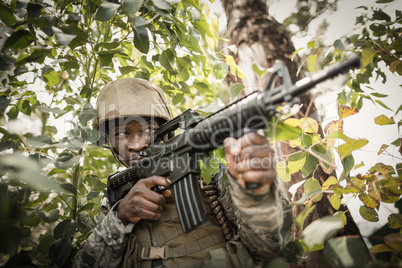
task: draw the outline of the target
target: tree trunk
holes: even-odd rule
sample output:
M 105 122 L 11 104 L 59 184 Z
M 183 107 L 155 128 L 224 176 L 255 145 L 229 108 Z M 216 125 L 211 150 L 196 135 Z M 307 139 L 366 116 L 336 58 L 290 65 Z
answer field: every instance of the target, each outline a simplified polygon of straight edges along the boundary
M 261 79 L 253 70 L 251 66 L 255 65 L 265 68 L 270 68 L 277 59 L 282 60 L 288 67 L 293 83 L 304 77 L 303 71 L 299 72 L 299 76 L 296 78 L 297 70 L 300 65 L 298 57 L 292 60 L 292 56 L 295 50 L 288 33 L 284 27 L 268 14 L 268 8 L 265 0 L 221 0 L 227 16 L 227 38 L 230 40 L 228 45 L 237 45 L 238 54 L 233 55 L 236 62 L 245 73 L 246 80 L 242 81 L 237 77 L 232 76 L 228 77 L 229 83 L 240 82 L 246 86 L 243 94 L 248 94 L 253 91 L 264 88 L 269 73 Z M 321 201 L 317 202 L 315 210 L 308 218 L 304 224 L 306 226 L 313 221 L 324 216 L 331 215 L 335 212 L 329 201 L 329 195 L 324 195 Z M 300 97 L 302 106 L 296 117 L 298 118 L 316 115 L 316 108 L 309 94 L 306 94 Z M 347 211 L 348 225 L 342 230 L 342 235 L 355 235 L 360 233 L 352 218 Z M 329 176 L 320 167 L 308 176 L 313 176 L 322 184 Z M 297 150 L 290 147 L 283 142 L 278 149 L 280 157 L 286 157 Z M 292 179 L 286 188 L 304 179 L 301 173 L 299 172 L 292 175 Z M 318 261 L 318 256 L 310 256 L 310 260 L 308 260 L 308 266 L 313 265 Z M 295 200 L 300 199 L 302 192 L 301 186 L 295 196 Z M 300 206 L 294 209 L 295 215 L 304 207 Z M 315 120 L 319 121 L 319 117 L 315 116 Z M 298 230 L 297 237 L 302 230 Z M 344 206 L 341 210 L 347 210 Z

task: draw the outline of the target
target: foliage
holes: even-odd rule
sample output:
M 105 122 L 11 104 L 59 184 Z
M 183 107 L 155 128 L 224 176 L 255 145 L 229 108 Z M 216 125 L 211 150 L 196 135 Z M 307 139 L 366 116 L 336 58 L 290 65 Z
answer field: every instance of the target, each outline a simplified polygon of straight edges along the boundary
M 95 218 L 105 193 L 106 178 L 118 166 L 108 150 L 94 146 L 100 135 L 88 125 L 95 114 L 93 103 L 101 87 L 115 78 L 133 76 L 148 79 L 159 85 L 170 98 L 174 115 L 190 107 L 198 107 L 201 112 L 209 113 L 222 106 L 219 97 L 226 103 L 242 90 L 242 85 L 234 84 L 225 94 L 221 84 L 228 71 L 242 75 L 233 58 L 216 49 L 221 39 L 217 36 L 219 24 L 207 5 L 195 0 L 172 1 L 156 0 L 109 2 L 88 0 L 84 1 L 22 1 L 0 2 L 0 28 L 2 32 L 0 62 L 2 88 L 0 92 L 0 177 L 0 229 L 5 236 L 0 242 L 0 265 L 9 264 L 69 267 L 80 245 L 88 236 L 95 225 Z M 356 238 L 331 238 L 336 231 L 345 225 L 346 217 L 342 211 L 304 226 L 304 222 L 324 193 L 331 194 L 330 202 L 334 209 L 339 210 L 344 195 L 353 194 L 362 200 L 361 215 L 368 221 L 378 221 L 377 211 L 382 202 L 395 203 L 401 196 L 401 162 L 395 167 L 378 163 L 365 174 L 350 176 L 351 171 L 359 166 L 352 153 L 365 146 L 369 140 L 348 137 L 344 132 L 342 120 L 359 112 L 365 101 L 369 100 L 389 110 L 388 106 L 380 99 L 384 97 L 367 86 L 371 77 L 385 81 L 388 75 L 380 68 L 381 64 L 397 75 L 401 75 L 401 12 L 397 10 L 395 20 L 380 9 L 374 9 L 356 20 L 363 30 L 360 34 L 339 39 L 331 47 L 322 47 L 313 40 L 307 47 L 311 53 L 306 59 L 308 69 L 314 73 L 318 65 L 343 59 L 353 52 L 361 55 L 363 67 L 347 84 L 347 88 L 339 94 L 339 118 L 326 126 L 325 137 L 319 136 L 319 124 L 313 118 L 294 119 L 283 109 L 276 122 L 277 130 L 271 137 L 274 142 L 287 142 L 301 151 L 284 157 L 276 166 L 280 178 L 288 182 L 292 173 L 301 172 L 306 179 L 303 188 L 304 196 L 299 200 L 293 200 L 293 205 L 306 206 L 296 219 L 296 225 L 303 230 L 303 235 L 285 247 L 281 256 L 289 263 L 296 263 L 305 252 L 323 250 L 325 262 L 345 266 L 361 266 L 365 261 L 365 246 Z M 389 227 L 395 231 L 371 249 L 371 253 L 390 252 L 394 263 L 401 259 L 399 247 L 401 220 L 397 214 L 389 217 Z M 223 159 L 222 150 L 217 150 L 204 164 L 204 174 L 213 174 L 216 169 L 216 158 Z M 380 114 L 374 121 L 380 125 L 394 125 L 399 129 L 401 122 Z M 324 182 L 313 176 L 318 166 L 331 176 Z M 399 139 L 380 148 L 379 154 L 401 145 Z M 340 157 L 343 170 L 335 175 L 335 157 Z M 275 263 L 285 263 L 280 258 Z M 399 117 L 400 108 L 394 114 Z M 66 127 L 65 134 L 60 126 Z
M 285 27 L 289 27 L 289 25 L 293 25 L 297 26 L 298 30 L 302 32 L 307 31 L 310 23 L 315 19 L 327 11 L 337 11 L 337 6 L 338 0 L 331 1 L 309 0 L 298 0 L 296 3 L 296 8 L 297 12 L 294 12 L 288 17 L 284 20 L 283 24 Z M 328 26 L 325 20 L 322 24 L 326 27 Z
M 379 221 L 378 211 L 382 203 L 389 203 L 399 207 L 402 193 L 402 177 L 400 157 L 394 156 L 395 165 L 386 165 L 380 162 L 369 168 L 365 174 L 350 175 L 356 169 L 365 165 L 362 159 L 354 159 L 353 152 L 367 145 L 370 140 L 348 137 L 344 128 L 344 119 L 359 112 L 367 100 L 395 114 L 391 117 L 381 114 L 372 119 L 378 126 L 392 126 L 399 133 L 402 122 L 400 115 L 401 105 L 396 111 L 389 108 L 383 100 L 388 95 L 377 92 L 368 84 L 380 80 L 385 84 L 389 75 L 401 76 L 402 45 L 401 29 L 402 14 L 400 10 L 395 10 L 395 14 L 388 14 L 379 7 L 360 6 L 366 12 L 356 18 L 356 26 L 360 26 L 361 33 L 339 38 L 331 45 L 322 44 L 320 40 L 310 41 L 305 49 L 301 48 L 294 53 L 307 52 L 304 58 L 304 64 L 307 71 L 314 73 L 321 66 L 333 63 L 348 57 L 352 54 L 357 54 L 361 57 L 362 67 L 359 71 L 352 74 L 344 89 L 339 93 L 337 101 L 339 118 L 325 126 L 325 137 L 320 137 L 316 120 L 307 117 L 300 120 L 291 118 L 284 121 L 288 125 L 302 129 L 303 133 L 299 138 L 288 141 L 291 147 L 299 148 L 300 151 L 286 157 L 277 167 L 278 175 L 285 181 L 289 181 L 291 174 L 300 171 L 306 180 L 294 187 L 303 187 L 303 198 L 294 201 L 294 205 L 304 205 L 303 209 L 296 219 L 296 223 L 303 231 L 302 239 L 293 242 L 284 249 L 283 256 L 290 262 L 295 262 L 294 254 L 301 256 L 303 252 L 313 251 L 322 249 L 326 262 L 337 267 L 363 267 L 373 256 L 378 266 L 385 262 L 391 265 L 396 265 L 401 262 L 400 233 L 401 219 L 398 214 L 391 214 L 388 219 L 389 232 L 376 234 L 375 242 L 369 253 L 359 239 L 345 237 L 329 239 L 334 230 L 343 227 L 342 220 L 337 221 L 332 217 L 320 219 L 307 226 L 303 226 L 304 221 L 313 211 L 314 203 L 320 201 L 322 193 L 330 194 L 330 203 L 335 210 L 339 210 L 342 203 L 347 202 L 345 196 L 351 195 L 360 199 L 361 205 L 359 212 L 364 219 L 371 222 Z M 399 138 L 389 144 L 383 144 L 378 151 L 378 155 L 399 150 L 402 154 L 401 139 Z M 328 180 L 319 183 L 319 178 L 314 178 L 314 173 L 319 165 L 329 176 Z M 345 222 L 344 211 L 338 211 L 333 217 L 341 216 Z M 335 166 L 335 159 L 340 159 L 342 167 Z M 379 5 L 394 1 L 377 1 Z M 386 257 L 378 255 L 385 252 L 389 253 Z M 293 252 L 293 256 L 289 256 L 289 252 Z
M 103 85 L 119 77 L 133 76 L 151 80 L 160 86 L 172 101 L 172 112 L 176 114 L 192 106 L 205 107 L 219 96 L 219 84 L 230 69 L 237 71 L 232 57 L 214 51 L 220 39 L 217 35 L 219 24 L 207 4 L 202 4 L 197 0 L 174 1 L 152 0 L 138 1 L 126 0 L 121 3 L 89 0 L 85 1 L 22 1 L 0 2 L 1 28 L 3 35 L 0 59 L 2 88 L 0 92 L 1 150 L 0 166 L 2 181 L 1 187 L 0 228 L 8 236 L 0 242 L 0 266 L 8 261 L 8 265 L 22 261 L 21 265 L 31 265 L 69 267 L 78 247 L 87 238 L 95 225 L 95 216 L 105 195 L 106 177 L 118 167 L 113 157 L 106 149 L 93 146 L 99 139 L 99 133 L 88 126 L 96 113 L 93 106 L 95 97 Z M 23 128 L 31 122 L 38 122 L 34 127 Z

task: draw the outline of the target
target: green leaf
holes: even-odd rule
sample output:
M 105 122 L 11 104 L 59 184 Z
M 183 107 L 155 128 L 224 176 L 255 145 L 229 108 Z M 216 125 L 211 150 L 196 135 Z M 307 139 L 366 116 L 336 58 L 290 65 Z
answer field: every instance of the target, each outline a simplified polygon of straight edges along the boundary
M 370 252 L 374 253 L 374 254 L 378 253 L 387 252 L 392 252 L 393 250 L 391 248 L 384 244 L 378 244 L 376 245 L 371 248 L 370 247 Z
M 376 3 L 378 4 L 389 3 L 395 1 L 393 0 L 377 0 Z
M 48 113 L 59 114 L 63 114 L 67 112 L 57 107 L 49 107 L 42 104 L 43 105 L 37 105 L 36 107 L 39 111 Z
M 307 61 L 308 67 L 309 72 L 314 72 L 318 71 L 316 69 L 316 62 L 317 54 L 314 54 L 309 57 Z
M 66 238 L 68 238 L 73 237 L 76 231 L 76 224 L 72 219 L 68 219 L 61 222 L 55 227 L 54 231 L 54 235 L 55 239 Z
M 107 159 L 107 155 L 104 152 L 100 151 L 91 151 L 89 154 L 89 158 L 102 158 Z
M 385 244 L 394 250 L 399 251 L 399 252 L 402 251 L 402 234 L 400 233 L 392 233 L 385 236 L 384 239 Z
M 260 69 L 256 64 L 253 64 L 252 67 L 252 69 L 258 76 L 263 77 L 267 72 L 268 71 L 264 69 Z
M 7 55 L 0 55 L 0 71 L 4 71 L 12 69 L 16 61 L 15 59 Z
M 66 171 L 61 169 L 55 168 L 51 170 L 47 175 L 49 177 L 56 174 L 65 173 Z
M 7 6 L 2 2 L 0 2 L 0 17 L 3 22 L 9 27 L 11 27 L 16 21 L 16 19 L 13 13 L 13 10 L 8 6 Z
M 59 155 L 55 162 L 55 167 L 61 169 L 67 169 L 72 167 L 80 163 L 81 157 L 79 156 L 73 156 L 75 155 L 67 151 L 60 153 Z
M 226 63 L 222 62 L 217 62 L 213 67 L 213 72 L 215 76 L 216 79 L 224 79 L 226 76 L 228 71 L 228 67 Z
M 390 108 L 385 104 L 381 101 L 379 100 L 375 100 L 375 102 L 379 104 L 384 108 L 390 111 L 394 111 Z
M 36 36 L 29 31 L 24 29 L 20 29 L 12 33 L 10 37 L 8 37 L 4 45 L 9 48 L 14 49 L 22 49 L 28 46 L 34 41 L 36 40 Z
M 374 120 L 374 122 L 378 125 L 384 125 L 395 124 L 394 118 L 391 116 L 389 119 L 388 117 L 384 115 L 381 115 L 377 117 Z
M 90 215 L 85 211 L 81 211 L 78 215 L 78 219 L 77 224 L 78 228 L 85 230 L 87 228 L 88 224 L 91 219 Z
M 120 6 L 119 4 L 115 4 L 110 2 L 102 2 L 99 7 L 95 14 L 95 15 L 94 19 L 100 21 L 107 21 L 111 19 L 115 14 L 117 10 Z
M 91 108 L 87 109 L 86 109 L 81 112 L 79 116 L 79 121 L 81 124 L 85 124 L 86 123 L 92 119 L 99 114 L 97 112 L 95 109 Z
M 369 48 L 365 49 L 364 49 L 362 53 L 361 64 L 362 62 L 362 67 L 366 67 L 367 65 L 371 63 L 372 60 L 376 54 L 377 53 L 373 50 Z
M 375 209 L 366 207 L 367 206 L 361 206 L 359 210 L 360 215 L 365 219 L 368 221 L 373 222 L 377 222 L 379 221 L 378 214 Z
M 8 171 L 7 172 L 10 179 L 15 179 L 19 181 L 24 182 L 32 188 L 38 190 L 42 192 L 48 192 L 51 190 L 58 192 L 61 192 L 61 187 L 53 181 L 41 173 L 40 166 L 35 160 L 15 154 L 10 155 L 5 155 L 0 158 L 0 170 Z
M 169 71 L 174 71 L 174 66 L 175 56 L 172 50 L 168 49 L 161 53 L 159 57 L 159 61 L 163 67 Z
M 278 162 L 276 165 L 276 172 L 279 178 L 283 180 L 285 182 L 289 182 L 291 180 L 291 176 L 287 171 L 286 162 L 282 161 L 284 162 Z
M 137 69 L 137 67 L 131 66 L 119 66 L 119 69 L 122 75 L 131 74 L 129 73 L 134 73 Z
M 123 8 L 126 13 L 130 18 L 134 18 L 136 14 L 140 8 L 144 0 L 122 0 Z
M 10 140 L 5 140 L 7 141 L 0 142 L 0 152 L 5 150 L 13 148 L 13 149 L 18 148 L 18 143 L 17 145 L 14 141 Z
M 402 228 L 402 214 L 390 214 L 388 217 L 388 226 L 393 229 L 398 229 Z
M 53 31 L 58 42 L 62 45 L 66 45 L 66 46 L 70 44 L 74 38 L 78 37 L 77 36 L 76 34 L 68 34 L 63 32 L 63 31 L 56 27 L 52 26 L 52 31 Z
M 27 8 L 28 20 L 29 18 L 31 22 L 32 20 L 33 19 L 38 19 L 41 14 L 42 8 L 43 10 L 44 5 L 40 3 L 29 2 L 27 6 Z
M 367 140 L 363 139 L 358 139 L 360 140 L 356 140 L 348 141 L 344 144 L 338 147 L 337 149 L 338 153 L 342 160 L 347 156 L 351 154 L 354 150 L 357 150 L 361 148 L 367 144 L 368 142 Z
M 95 129 L 93 129 L 89 127 L 79 127 L 79 129 L 81 133 L 82 138 L 90 142 L 94 143 L 99 140 L 100 136 L 99 132 Z
M 54 235 L 46 235 L 45 237 L 41 238 L 40 237 L 40 241 L 38 245 L 38 246 L 35 251 L 40 253 L 45 254 L 47 255 L 49 251 L 52 244 L 54 243 L 55 239 L 53 236 Z
M 52 143 L 52 139 L 48 136 L 44 135 L 40 135 L 28 139 L 25 143 L 29 146 L 33 148 L 47 148 L 51 147 Z
M 37 208 L 36 210 L 36 214 L 44 221 L 49 224 L 57 221 L 59 218 L 60 211 L 57 209 L 52 210 L 48 213 L 44 211 L 42 211 Z
M 307 180 L 304 185 L 304 192 L 308 194 L 314 192 L 318 192 L 316 193 L 322 192 L 322 188 L 320 184 L 316 179 L 312 177 Z M 322 194 L 323 193 L 319 194 L 314 198 L 312 200 L 313 202 L 317 202 L 321 200 L 322 198 Z
M 62 191 L 67 194 L 77 195 L 77 190 L 75 186 L 70 183 L 62 183 L 60 186 L 66 191 Z
M 312 48 L 313 50 L 316 46 L 316 41 L 314 40 L 310 41 L 307 43 L 307 48 Z
M 196 81 L 198 82 L 194 82 L 193 85 L 197 90 L 198 92 L 207 94 L 210 93 L 211 93 L 211 89 L 210 89 L 209 85 L 204 82 L 202 82 Z
M 346 49 L 342 41 L 343 40 L 338 39 L 334 42 L 333 46 L 337 49 L 341 51 L 344 51 Z
M 235 100 L 238 95 L 245 87 L 243 84 L 239 83 L 233 83 L 235 84 L 231 85 L 230 90 L 229 88 L 230 98 L 231 100 Z
M 369 254 L 366 246 L 361 238 L 346 237 L 333 238 L 329 240 L 326 244 L 323 252 L 328 264 L 329 263 L 334 267 L 365 267 L 366 263 L 366 258 Z
M 327 216 L 316 220 L 305 228 L 302 234 L 303 238 L 303 242 L 309 247 L 321 244 L 327 239 L 336 233 L 338 229 L 342 227 L 343 223 L 341 218 L 336 216 Z
M 319 163 L 317 158 L 316 158 L 310 154 L 308 154 L 306 158 L 306 162 L 304 166 L 301 169 L 301 170 L 303 177 L 307 177 L 308 176 L 312 173 Z
M 189 44 L 189 45 L 193 50 L 195 52 L 199 52 L 197 53 L 203 54 L 202 50 L 201 50 L 199 42 L 196 37 L 195 37 L 191 35 L 189 35 L 186 39 L 186 40 Z
M 373 10 L 373 19 L 376 20 L 383 20 L 389 22 L 391 19 L 391 17 L 380 9 L 376 9 L 378 10 Z
M 305 152 L 300 152 L 290 156 L 288 160 L 288 164 L 287 169 L 288 167 L 288 173 L 292 174 L 297 172 L 305 165 L 306 161 L 307 153 Z
M 183 101 L 184 95 L 183 93 L 177 93 L 172 99 L 172 103 L 175 105 L 177 105 Z
M 166 2 L 167 1 L 161 0 L 153 0 L 154 5 L 159 9 L 164 10 L 168 12 L 170 12 L 172 8 L 173 7 Z
M 346 175 L 348 175 L 353 168 L 354 166 L 354 159 L 352 155 L 350 155 L 346 156 L 342 161 L 342 164 L 344 168 L 343 173 Z
M 148 33 L 145 27 L 139 26 L 135 27 L 133 27 L 134 35 L 134 46 L 141 52 L 145 54 L 147 54 L 149 50 L 149 45 L 150 45 Z
M 356 165 L 355 164 L 354 170 L 361 167 L 365 166 L 364 162 L 362 160 L 361 163 Z
M 278 141 L 282 140 L 285 141 L 299 138 L 302 134 L 302 130 L 299 128 L 292 127 L 276 118 L 273 118 L 270 122 L 270 128 L 266 129 L 264 129 L 264 133 L 272 140 Z
M 297 216 L 295 220 L 296 225 L 299 226 L 300 229 L 303 229 L 304 224 L 305 220 L 308 216 L 309 215 L 314 211 L 315 207 L 315 204 L 314 207 L 312 201 L 305 206 L 305 207 Z
M 71 255 L 72 249 L 71 243 L 72 243 L 70 238 L 63 237 L 58 239 L 54 242 L 50 248 L 49 255 L 50 260 L 54 263 L 59 267 L 63 267 L 67 260 Z
M 200 166 L 201 175 L 204 181 L 208 184 L 209 184 L 212 178 L 212 175 L 218 173 L 220 169 L 219 168 L 219 163 L 215 157 L 214 158 L 213 153 L 209 154 L 211 155 L 207 155 L 203 157 L 199 160 Z

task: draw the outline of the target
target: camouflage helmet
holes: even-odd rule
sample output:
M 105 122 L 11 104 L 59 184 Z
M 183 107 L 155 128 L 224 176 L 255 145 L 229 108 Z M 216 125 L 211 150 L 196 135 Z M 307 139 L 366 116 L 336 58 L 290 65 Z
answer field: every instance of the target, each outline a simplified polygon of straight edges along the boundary
M 110 82 L 102 88 L 97 99 L 96 106 L 96 110 L 98 113 L 98 117 L 93 119 L 93 128 L 101 131 L 100 126 L 109 120 L 121 118 L 137 116 L 140 117 L 148 117 L 161 118 L 167 121 L 171 120 L 171 117 L 166 97 L 163 91 L 156 85 L 146 80 L 138 78 L 125 78 Z

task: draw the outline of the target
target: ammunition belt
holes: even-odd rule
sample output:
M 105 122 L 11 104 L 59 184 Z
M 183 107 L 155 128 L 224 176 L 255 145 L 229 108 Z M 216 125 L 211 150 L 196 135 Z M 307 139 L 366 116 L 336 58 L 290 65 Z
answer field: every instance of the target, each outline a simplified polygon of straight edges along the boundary
M 225 214 L 223 207 L 222 207 L 218 198 L 218 194 L 219 194 L 217 189 L 216 182 L 212 180 L 209 184 L 206 184 L 203 180 L 203 187 L 200 189 L 206 194 L 207 198 L 207 202 L 209 202 L 210 209 L 211 211 L 214 215 L 222 229 L 223 234 L 226 240 L 227 241 L 231 240 L 233 236 L 233 232 L 232 227 L 226 217 Z

